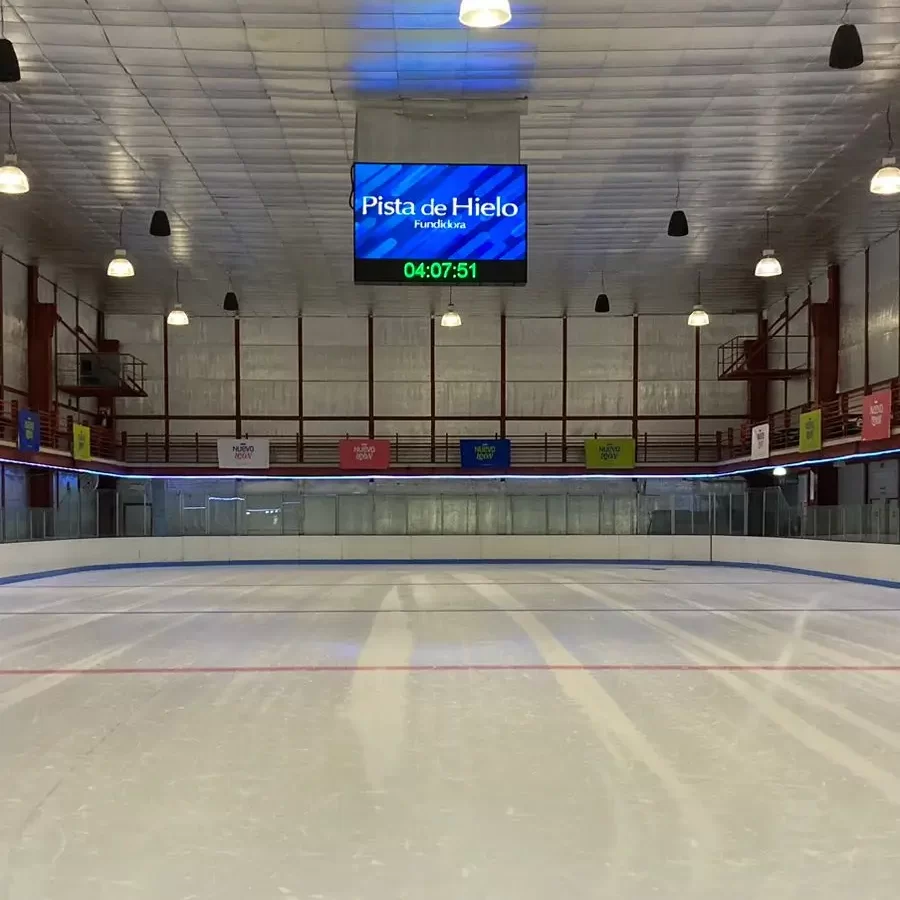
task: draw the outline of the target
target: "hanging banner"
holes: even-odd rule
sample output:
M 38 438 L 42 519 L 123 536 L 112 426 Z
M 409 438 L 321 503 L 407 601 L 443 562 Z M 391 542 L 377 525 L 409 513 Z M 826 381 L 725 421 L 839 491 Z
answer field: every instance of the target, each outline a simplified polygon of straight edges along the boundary
M 631 438 L 606 438 L 602 439 L 585 439 L 585 464 L 588 469 L 631 469 L 635 467 L 635 441 Z
M 510 441 L 505 439 L 491 439 L 487 440 L 463 439 L 460 442 L 460 453 L 461 467 L 465 469 L 478 468 L 509 468 L 511 460 L 511 448 Z
M 823 444 L 822 437 L 822 415 L 821 408 L 810 412 L 801 414 L 799 422 L 799 451 L 812 451 L 821 449 Z
M 72 441 L 72 455 L 75 460 L 84 461 L 89 461 L 92 459 L 91 452 L 91 431 L 90 427 L 78 424 L 73 424 Z
M 751 434 L 751 460 L 767 459 L 770 454 L 770 427 L 769 423 L 753 426 Z
M 18 414 L 18 436 L 17 445 L 20 450 L 31 452 L 38 452 L 40 448 L 41 435 L 39 414 L 26 409 L 21 409 Z
M 891 389 L 885 389 L 864 397 L 863 406 L 862 441 L 885 439 L 891 437 L 892 420 L 892 394 Z
M 348 438 L 340 441 L 339 450 L 340 468 L 348 470 L 384 470 L 390 467 L 391 443 L 389 439 Z
M 219 468 L 231 469 L 235 468 L 258 469 L 268 469 L 270 464 L 269 438 L 253 438 L 243 439 L 219 438 L 217 443 L 218 459 Z

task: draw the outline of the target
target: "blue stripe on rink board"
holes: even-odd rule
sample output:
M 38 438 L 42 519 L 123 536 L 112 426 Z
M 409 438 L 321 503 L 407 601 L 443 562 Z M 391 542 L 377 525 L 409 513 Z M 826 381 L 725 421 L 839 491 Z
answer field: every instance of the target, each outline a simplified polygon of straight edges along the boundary
M 596 559 L 435 559 L 345 559 L 323 560 L 221 560 L 118 563 L 87 565 L 0 577 L 0 586 L 16 584 L 41 579 L 83 573 L 135 569 L 187 568 L 241 566 L 245 567 L 312 566 L 411 566 L 428 565 L 435 566 L 478 565 L 511 566 L 521 565 L 560 566 L 598 565 L 605 566 L 659 567 L 687 566 L 750 569 L 804 575 L 838 581 L 900 589 L 900 581 L 856 576 L 774 564 L 701 560 Z

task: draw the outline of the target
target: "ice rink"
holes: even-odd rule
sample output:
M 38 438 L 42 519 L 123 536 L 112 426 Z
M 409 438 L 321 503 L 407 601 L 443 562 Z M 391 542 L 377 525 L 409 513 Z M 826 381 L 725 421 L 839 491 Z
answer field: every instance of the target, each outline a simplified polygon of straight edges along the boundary
M 888 900 L 900 887 L 900 591 L 778 573 L 724 568 L 521 565 L 475 566 L 220 567 L 127 570 L 71 575 L 0 588 L 0 896 L 5 900 L 401 900 L 568 900 L 572 898 L 727 900 Z

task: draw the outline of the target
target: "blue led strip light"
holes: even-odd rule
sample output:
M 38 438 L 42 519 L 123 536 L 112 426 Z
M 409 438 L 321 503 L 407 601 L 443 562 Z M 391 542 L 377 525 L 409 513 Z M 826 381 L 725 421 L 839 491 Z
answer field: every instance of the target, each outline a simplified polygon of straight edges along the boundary
M 142 474 L 50 465 L 0 457 L 0 463 L 76 474 L 80 473 L 134 480 L 211 480 L 234 479 L 245 481 L 332 481 L 336 480 L 371 481 L 393 481 L 407 479 L 441 481 L 502 480 L 506 481 L 611 480 L 657 479 L 664 480 L 690 479 L 695 480 L 718 480 L 743 475 L 771 472 L 776 465 L 788 469 L 812 467 L 839 462 L 854 462 L 899 455 L 900 448 L 859 453 L 784 463 L 775 460 L 766 464 L 722 472 L 654 474 L 642 474 L 639 469 L 626 474 L 601 473 L 491 474 L 453 474 L 449 473 L 416 475 L 394 474 L 366 474 L 350 475 L 337 472 L 332 475 L 247 475 L 227 470 L 215 475 L 197 474 Z

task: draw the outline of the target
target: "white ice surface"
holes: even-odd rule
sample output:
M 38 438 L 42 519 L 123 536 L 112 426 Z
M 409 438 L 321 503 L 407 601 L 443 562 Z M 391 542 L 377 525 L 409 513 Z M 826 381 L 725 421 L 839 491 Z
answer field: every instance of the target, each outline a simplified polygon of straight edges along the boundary
M 763 900 L 894 900 L 900 889 L 900 591 L 791 575 L 709 568 L 528 566 L 214 568 L 116 571 L 48 579 L 0 589 L 0 900 L 356 900 L 588 900 Z M 178 671 L 213 667 L 262 671 Z

